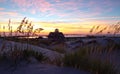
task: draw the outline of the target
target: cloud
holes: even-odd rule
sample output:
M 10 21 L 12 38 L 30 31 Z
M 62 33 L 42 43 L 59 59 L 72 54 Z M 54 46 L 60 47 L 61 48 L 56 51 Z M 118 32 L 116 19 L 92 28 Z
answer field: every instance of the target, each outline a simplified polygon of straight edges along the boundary
M 6 12 L 2 11 L 1 13 L 0 11 L 0 16 L 17 16 L 19 14 L 16 12 Z
M 109 20 L 120 19 L 120 16 L 111 16 L 107 17 L 103 16 L 105 17 L 98 17 L 86 18 L 71 18 L 74 20 L 80 20 L 87 21 L 90 20 L 88 21 L 95 20 Z M 70 19 L 69 18 L 69 20 L 70 20 Z
M 0 8 L 0 11 L 4 10 L 4 8 Z
M 27 9 L 35 9 L 36 11 L 45 12 L 46 12 L 52 9 L 51 6 L 53 5 L 48 2 L 44 0 L 13 0 L 13 2 L 17 4 L 19 7 Z M 34 12 L 35 12 L 35 11 L 34 10 Z
M 31 10 L 31 13 L 34 14 L 37 12 L 35 10 Z
M 16 5 L 23 9 L 25 10 L 23 11 L 27 11 L 30 10 L 32 14 L 35 14 L 37 11 L 39 13 L 40 12 L 44 14 L 46 13 L 50 13 L 47 15 L 51 16 L 55 15 L 59 17 L 70 16 L 68 15 L 72 13 L 66 11 L 70 11 L 77 10 L 79 6 L 78 7 L 78 3 L 76 6 L 76 2 L 72 1 L 73 2 L 69 1 L 71 2 L 67 1 L 69 2 L 63 2 L 60 0 L 54 0 L 54 2 L 52 3 L 48 1 L 50 0 L 34 0 L 36 1 L 32 0 L 12 0 L 15 4 L 18 4 Z
M 53 0 L 52 2 L 48 0 L 11 0 L 21 8 L 24 9 L 25 13 L 26 11 L 30 11 L 31 14 L 36 14 L 37 12 L 46 16 L 50 16 L 65 17 L 79 17 L 77 16 L 83 17 L 87 17 L 101 15 L 103 11 L 104 12 L 108 12 L 112 11 L 113 8 L 110 6 L 112 6 L 111 1 L 105 0 L 107 1 L 93 1 L 95 0 L 85 2 L 84 0 L 73 0 L 75 1 L 71 0 L 67 1 L 59 0 Z M 106 9 L 108 10 L 105 10 Z
M 96 12 L 100 12 L 98 13 L 102 14 L 106 12 L 111 12 L 116 6 L 120 5 L 120 1 L 118 0 L 112 1 L 114 0 L 95 0 L 97 1 L 92 0 L 87 3 L 87 7 L 88 7 L 92 10 L 90 11 Z
M 55 2 L 61 2 L 61 0 L 55 0 Z
M 17 20 L 24 17 L 25 16 L 23 16 L 17 12 L 11 12 L 13 11 L 9 12 L 11 11 L 8 12 L 4 11 L 0 11 L 0 21 L 1 19 L 0 23 L 2 21 L 5 21 L 3 22 L 9 21 L 7 20 L 11 18 L 13 21 L 13 19 Z
M 26 8 L 32 5 L 31 4 L 29 1 L 25 0 L 12 0 L 14 3 L 21 7 L 26 7 Z
M 13 6 L 11 6 L 15 9 L 16 8 L 20 9 L 16 12 L 18 13 L 22 13 L 20 14 L 26 15 L 26 14 L 31 17 L 34 15 L 36 16 L 33 17 L 37 16 L 37 18 L 42 17 L 41 20 L 43 17 L 43 21 L 44 19 L 46 20 L 50 20 L 55 21 L 53 20 L 57 21 L 55 20 L 63 21 L 67 21 L 74 22 L 74 21 L 78 22 L 81 21 L 79 22 L 86 20 L 86 19 L 93 20 L 93 17 L 98 17 L 107 13 L 110 14 L 107 12 L 111 12 L 114 8 L 114 5 L 116 5 L 120 4 L 120 2 L 117 1 L 107 0 L 104 1 L 104 0 L 99 1 L 99 0 L 71 0 L 66 1 L 64 0 L 11 0 L 10 2 L 14 3 L 13 4 Z M 4 1 L 5 0 L 0 0 L 0 1 Z M 0 9 L 0 10 L 4 10 L 2 9 Z M 11 10 L 13 11 L 12 8 Z M 33 15 L 31 15 L 32 13 Z
M 7 0 L 0 0 L 0 2 L 5 2 Z
M 83 24 L 81 25 L 86 24 L 84 25 L 88 24 L 92 24 L 90 23 L 95 24 L 108 24 L 112 23 L 110 24 L 115 23 L 120 21 L 119 18 L 120 20 L 120 16 L 111 16 L 107 17 L 103 16 L 105 17 L 98 17 L 84 18 L 63 18 L 62 20 L 58 19 L 58 20 L 49 21 L 49 23 L 52 22 L 53 24 L 60 23 L 72 24 L 73 22 L 74 25 L 77 24 L 80 25 Z M 79 23 L 80 24 L 78 24 L 78 23 Z

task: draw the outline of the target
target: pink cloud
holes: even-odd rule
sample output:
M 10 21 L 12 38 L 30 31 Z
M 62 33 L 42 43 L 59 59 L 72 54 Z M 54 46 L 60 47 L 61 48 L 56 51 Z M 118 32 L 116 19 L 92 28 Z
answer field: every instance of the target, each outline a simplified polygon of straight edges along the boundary
M 0 12 L 0 16 L 17 16 L 19 14 L 16 12 L 2 12 L 4 11 Z
M 13 2 L 15 2 L 18 6 L 23 8 L 23 7 L 27 9 L 30 8 L 28 9 L 33 9 L 37 11 L 46 12 L 53 9 L 52 8 L 51 6 L 53 5 L 48 2 L 44 0 L 13 0 Z
M 106 0 L 102 2 L 100 1 L 91 1 L 88 3 L 88 7 L 91 8 L 92 11 L 95 12 L 103 13 L 104 12 L 111 12 L 113 9 L 115 5 L 118 5 L 116 4 L 120 2 L 113 1 L 115 2 L 108 0 Z
M 37 12 L 35 10 L 31 10 L 31 13 L 34 14 Z
M 79 7 L 79 5 L 83 4 L 81 3 L 79 3 L 83 0 L 79 0 L 79 2 L 73 1 L 63 2 L 60 0 L 53 0 L 57 3 L 51 3 L 45 0 L 13 0 L 13 2 L 19 6 L 21 9 L 22 7 L 22 11 L 30 11 L 30 13 L 35 14 L 36 12 L 49 13 L 48 15 L 54 15 L 62 17 L 67 16 L 68 16 L 72 13 L 67 13 L 65 12 L 70 10 L 71 11 L 77 11 Z
M 54 7 L 55 7 L 66 10 L 75 10 L 79 7 L 77 3 L 75 2 L 70 2 L 72 1 L 68 2 L 64 2 L 55 4 Z M 80 3 L 79 4 L 80 6 Z
M 51 6 L 53 5 L 48 2 L 44 0 L 37 0 L 33 2 L 33 5 L 42 12 L 45 12 L 51 10 L 52 7 Z
M 74 0 L 76 1 L 72 0 L 67 1 L 57 0 L 53 0 L 53 4 L 52 2 L 51 4 L 49 0 L 11 0 L 21 8 L 24 10 L 21 10 L 25 12 L 27 11 L 33 14 L 36 14 L 36 12 L 40 12 L 39 13 L 44 15 L 45 14 L 49 15 L 49 16 L 53 15 L 62 17 L 67 16 L 71 16 L 69 15 L 77 17 L 79 16 L 82 17 L 80 16 L 84 17 L 95 16 L 101 14 L 103 12 L 108 12 L 112 11 L 112 8 L 108 6 L 111 6 L 111 4 L 106 4 L 108 3 L 112 3 L 108 1 L 110 0 L 103 1 L 105 2 L 96 1 L 92 1 L 84 2 L 84 0 Z M 88 9 L 88 10 L 86 9 L 87 7 Z M 108 10 L 105 10 L 106 9 Z
M 55 2 L 61 2 L 61 0 L 55 0 Z
M 23 7 L 28 7 L 32 4 L 28 1 L 26 0 L 14 0 L 12 1 L 18 5 L 18 6 Z
M 34 10 L 34 12 L 38 12 L 39 11 L 44 13 L 49 11 L 51 13 L 52 12 L 56 13 L 54 12 L 59 13 L 63 11 L 60 11 L 63 9 L 68 10 L 77 10 L 80 4 L 76 2 L 72 1 L 67 2 L 63 2 L 60 0 L 54 0 L 55 2 L 59 2 L 57 3 L 55 3 L 53 4 L 45 0 L 34 0 L 36 1 L 32 0 L 13 0 L 13 2 L 14 2 L 20 7 L 25 10 L 25 9 L 28 10 L 28 9 L 32 11 L 31 13 L 33 13 L 33 8 Z M 62 3 L 58 3 L 60 2 L 62 2 Z M 80 1 L 82 0 L 78 0 Z M 62 9 L 60 10 L 58 9 Z
M 2 10 L 4 10 L 4 8 L 0 8 L 0 12 Z
M 5 2 L 7 0 L 0 0 L 0 2 Z

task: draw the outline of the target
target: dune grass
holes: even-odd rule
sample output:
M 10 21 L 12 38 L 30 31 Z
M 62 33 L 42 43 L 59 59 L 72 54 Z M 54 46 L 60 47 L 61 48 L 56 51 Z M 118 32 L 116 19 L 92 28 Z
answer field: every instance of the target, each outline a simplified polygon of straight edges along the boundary
M 29 59 L 32 57 L 34 57 L 37 61 L 42 62 L 44 59 L 45 61 L 45 56 L 42 56 L 44 55 L 40 52 L 34 51 L 35 50 L 29 47 L 25 48 L 21 46 L 21 47 L 15 44 L 15 45 L 10 47 L 9 51 L 5 52 L 7 51 L 1 51 L 0 56 L 0 61 L 4 61 L 7 60 L 13 62 L 15 64 L 16 64 L 21 61 L 25 60 L 29 62 L 31 62 Z M 1 50 L 6 50 L 6 48 L 2 48 Z
M 82 48 L 78 51 L 74 53 L 66 54 L 65 55 L 63 59 L 63 66 L 74 67 L 72 68 L 82 69 L 90 72 L 96 74 L 116 74 L 116 70 L 115 70 L 113 65 L 108 61 L 103 60 L 105 61 L 101 60 L 99 59 L 101 58 L 92 58 L 90 57 L 91 51 L 90 53 L 89 48 L 83 47 L 85 48 Z

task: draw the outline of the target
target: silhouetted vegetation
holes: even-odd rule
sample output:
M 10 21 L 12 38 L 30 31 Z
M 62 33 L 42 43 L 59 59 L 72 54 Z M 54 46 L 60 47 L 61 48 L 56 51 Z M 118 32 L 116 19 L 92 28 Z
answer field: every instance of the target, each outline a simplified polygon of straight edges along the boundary
M 66 48 L 67 49 L 69 49 L 67 45 L 67 43 L 65 43 L 65 39 L 62 33 L 61 36 L 62 34 L 61 38 L 57 32 L 58 37 L 57 35 L 56 37 L 56 33 L 50 33 L 52 34 L 48 36 L 48 39 L 40 38 L 27 38 L 30 36 L 38 36 L 38 33 L 45 29 L 41 28 L 33 29 L 34 27 L 31 20 L 30 23 L 25 17 L 20 23 L 15 32 L 12 29 L 11 23 L 10 19 L 8 25 L 9 33 L 10 33 L 8 37 L 7 38 L 5 32 L 2 33 L 2 36 L 0 31 L 0 38 L 5 40 L 17 42 L 30 44 L 35 45 L 42 47 L 47 48 L 52 51 L 55 51 L 60 54 L 63 54 L 63 57 L 56 58 L 55 60 L 51 61 L 49 60 L 51 59 L 47 59 L 47 63 L 52 64 L 59 66 L 66 66 L 85 70 L 95 74 L 116 74 L 117 72 L 117 71 L 113 64 L 109 61 L 107 56 L 112 56 L 108 54 L 110 53 L 116 49 L 120 50 L 120 41 L 119 43 L 115 43 L 115 41 L 111 39 L 112 37 L 117 38 L 114 36 L 117 36 L 120 32 L 120 22 L 119 22 L 116 24 L 109 26 L 102 27 L 101 25 L 93 26 L 89 32 L 90 32 L 90 35 L 87 35 L 87 37 L 78 37 L 66 38 L 66 41 L 73 41 L 73 45 L 75 43 L 81 42 L 80 41 L 80 39 L 93 39 L 93 40 L 86 42 L 82 41 L 82 47 L 80 44 L 76 47 L 74 49 L 72 48 L 70 49 L 74 51 L 67 52 Z M 5 48 L 6 42 L 3 42 L 3 43 L 0 50 L 0 62 L 5 60 L 10 61 L 12 61 L 15 65 L 24 60 L 28 62 L 30 62 L 30 58 L 32 57 L 36 59 L 36 60 L 40 62 L 46 60 L 47 57 L 43 56 L 44 55 L 40 52 L 34 51 L 34 49 L 28 47 L 26 48 L 16 46 L 18 45 L 11 46 L 9 51 Z M 105 39 L 102 39 L 108 42 L 104 47 L 97 42 L 96 38 L 104 38 L 107 36 L 103 36 L 103 32 L 106 31 L 108 35 L 109 34 L 113 36 Z M 106 56 L 107 54 L 106 59 L 102 59 L 102 56 L 105 52 Z M 6 28 L 5 26 L 1 27 L 0 25 L 0 28 L 3 28 L 4 31 Z M 25 38 L 19 38 L 19 35 L 22 34 L 20 37 L 27 37 Z M 12 32 L 16 33 L 15 36 L 11 36 L 13 35 Z M 96 35 L 102 35 L 102 36 L 96 36 Z M 2 52 L 4 51 L 6 51 L 6 52 Z M 77 41 L 78 40 L 79 40 L 78 42 Z M 99 58 L 98 56 L 99 54 Z M 61 41 L 62 40 L 64 41 Z M 76 42 L 75 41 L 76 39 Z
M 4 37 L 8 36 L 13 37 L 11 36 L 22 36 L 20 35 L 28 37 L 31 36 L 38 36 L 39 33 L 43 30 L 45 29 L 41 28 L 38 28 L 34 29 L 34 24 L 33 26 L 32 21 L 29 22 L 25 16 L 22 21 L 20 23 L 18 27 L 14 30 L 13 29 L 11 25 L 12 25 L 11 22 L 11 21 L 9 18 L 8 26 L 3 26 L 1 27 L 0 25 L 0 29 L 3 29 L 3 31 L 4 32 L 0 33 L 0 36 Z M 8 28 L 9 33 L 7 36 L 5 30 L 7 30 Z M 15 35 L 13 35 L 13 34 L 14 34 Z
M 46 59 L 46 56 L 45 58 L 41 52 L 34 51 L 34 49 L 29 48 L 31 47 L 26 48 L 20 47 L 16 45 L 13 46 L 12 44 L 11 47 L 9 51 L 2 51 L 7 49 L 5 48 L 1 48 L 0 59 L 0 61 L 4 61 L 7 60 L 13 62 L 13 64 L 17 64 L 15 65 L 20 64 L 18 63 L 24 60 L 29 61 L 27 62 L 31 62 L 31 60 L 28 60 L 32 57 L 33 57 L 40 62 Z M 4 44 L 3 47 L 5 46 Z
M 80 50 L 74 53 L 69 54 L 65 54 L 64 59 L 63 57 L 63 62 L 64 66 L 74 67 L 74 68 L 86 70 L 95 74 L 116 74 L 116 71 L 114 67 L 109 61 L 101 60 L 99 59 L 101 58 L 91 58 L 90 55 L 91 57 L 90 53 L 91 53 L 89 49 L 90 48 L 81 48 Z
M 120 22 L 117 23 L 112 25 L 105 26 L 105 27 L 98 25 L 99 26 L 94 26 L 90 29 L 89 33 L 90 32 L 91 35 L 93 33 L 95 35 L 100 35 L 105 34 L 102 32 L 105 32 L 106 35 L 110 35 L 114 37 L 115 36 L 119 35 L 120 33 Z

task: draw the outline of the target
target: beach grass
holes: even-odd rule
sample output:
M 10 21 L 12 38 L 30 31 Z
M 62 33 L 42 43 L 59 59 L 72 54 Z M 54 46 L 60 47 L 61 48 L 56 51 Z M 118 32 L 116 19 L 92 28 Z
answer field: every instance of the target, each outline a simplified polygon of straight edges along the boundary
M 85 70 L 95 74 L 116 74 L 116 69 L 115 71 L 114 65 L 112 65 L 109 61 L 105 60 L 101 60 L 100 58 L 95 58 L 91 57 L 91 54 L 93 53 L 89 52 L 89 48 L 85 48 L 87 47 L 83 48 L 82 48 L 78 51 L 73 53 L 67 54 L 66 53 L 63 59 L 63 65 L 66 66 L 75 68 Z M 96 56 L 95 54 L 94 56 Z

